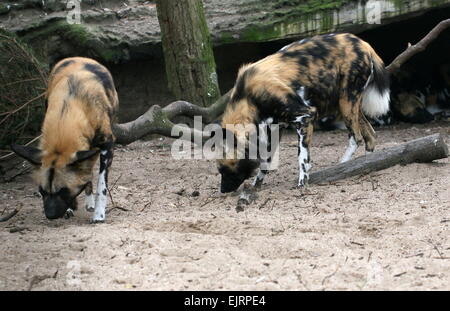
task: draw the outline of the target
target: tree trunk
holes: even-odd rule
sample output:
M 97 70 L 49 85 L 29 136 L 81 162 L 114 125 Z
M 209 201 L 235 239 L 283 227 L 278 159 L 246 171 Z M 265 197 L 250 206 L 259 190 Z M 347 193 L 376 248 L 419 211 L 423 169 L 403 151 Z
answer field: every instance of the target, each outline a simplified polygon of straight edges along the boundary
M 159 22 L 161 29 L 163 50 L 169 87 L 178 100 L 184 100 L 195 103 L 200 106 L 207 107 L 214 103 L 220 95 L 216 71 L 216 67 L 208 27 L 206 21 L 202 0 L 157 0 L 157 10 Z

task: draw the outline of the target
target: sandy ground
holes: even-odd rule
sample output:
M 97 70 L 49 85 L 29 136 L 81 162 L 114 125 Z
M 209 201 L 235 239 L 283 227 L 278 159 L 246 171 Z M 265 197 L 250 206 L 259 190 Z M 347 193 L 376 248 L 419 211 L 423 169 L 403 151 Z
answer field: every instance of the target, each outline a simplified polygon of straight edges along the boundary
M 116 150 L 110 181 L 115 204 L 120 207 L 110 211 L 104 224 L 89 224 L 89 214 L 80 208 L 72 219 L 51 221 L 45 219 L 36 187 L 32 184 L 29 176 L 18 177 L 14 182 L 0 185 L 0 210 L 22 207 L 18 215 L 0 225 L 0 290 L 11 290 L 228 290 L 450 290 L 450 160 L 446 159 L 435 163 L 400 166 L 327 185 L 312 185 L 304 196 L 294 187 L 297 179 L 296 137 L 288 134 L 281 143 L 281 168 L 267 177 L 257 202 L 238 214 L 235 209 L 237 197 L 218 193 L 219 176 L 214 162 L 201 160 L 177 161 L 170 158 L 170 140 L 139 141 Z M 336 132 L 315 132 L 312 160 L 315 169 L 336 163 L 346 147 L 346 133 Z M 433 124 L 426 126 L 401 126 L 378 130 L 380 149 L 437 132 L 446 134 L 448 144 L 449 125 Z

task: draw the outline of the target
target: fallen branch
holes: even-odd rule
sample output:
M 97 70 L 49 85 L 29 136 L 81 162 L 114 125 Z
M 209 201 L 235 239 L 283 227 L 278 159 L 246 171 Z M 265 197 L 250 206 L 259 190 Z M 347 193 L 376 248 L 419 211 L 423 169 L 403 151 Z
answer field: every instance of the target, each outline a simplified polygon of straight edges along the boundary
M 371 172 L 388 168 L 398 164 L 404 165 L 416 162 L 422 163 L 431 162 L 438 159 L 447 158 L 449 154 L 448 146 L 445 143 L 442 134 L 435 134 L 428 136 L 413 140 L 397 146 L 384 149 L 380 151 L 371 153 L 357 158 L 310 174 L 309 184 L 319 184 L 327 182 L 331 182 L 353 176 L 367 174 Z M 239 197 L 236 208 L 237 213 L 243 211 L 245 205 L 249 205 L 257 199 L 257 189 L 246 184 L 244 186 Z
M 391 64 L 386 67 L 386 68 L 391 74 L 396 72 L 403 64 L 413 56 L 418 53 L 424 51 L 429 44 L 438 37 L 440 33 L 450 26 L 450 18 L 442 21 L 436 26 L 422 39 L 418 43 L 414 45 L 409 44 L 408 48 L 394 59 Z
M 354 176 L 368 173 L 388 168 L 398 164 L 404 165 L 416 162 L 424 163 L 425 162 L 431 162 L 438 159 L 447 158 L 449 154 L 448 148 L 441 134 L 432 135 L 417 139 L 392 147 L 368 154 L 346 162 L 312 173 L 309 182 L 310 184 L 330 182 Z

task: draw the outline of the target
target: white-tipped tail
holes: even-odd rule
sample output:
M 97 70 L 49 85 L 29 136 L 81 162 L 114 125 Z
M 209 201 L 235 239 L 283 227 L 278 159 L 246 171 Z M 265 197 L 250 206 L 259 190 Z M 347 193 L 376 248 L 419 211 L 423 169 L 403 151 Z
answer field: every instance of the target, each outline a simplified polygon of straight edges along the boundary
M 376 118 L 381 116 L 385 114 L 389 111 L 390 93 L 389 87 L 380 92 L 376 86 L 372 84 L 367 86 L 363 93 L 362 104 L 362 109 L 365 115 L 371 118 Z

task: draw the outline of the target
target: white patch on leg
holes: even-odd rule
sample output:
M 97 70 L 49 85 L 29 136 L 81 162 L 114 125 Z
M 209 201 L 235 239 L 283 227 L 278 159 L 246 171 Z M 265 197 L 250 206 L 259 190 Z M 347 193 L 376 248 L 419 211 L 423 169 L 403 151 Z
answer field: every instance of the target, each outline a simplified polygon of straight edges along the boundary
M 86 211 L 91 212 L 93 212 L 95 208 L 95 197 L 94 193 L 89 194 L 91 195 L 86 195 L 85 200 L 85 207 Z
M 440 108 L 436 105 L 428 105 L 426 108 L 426 109 L 430 114 L 435 115 L 440 113 L 444 111 L 444 110 Z
M 310 101 L 305 99 L 305 88 L 306 87 L 302 86 L 297 90 L 297 95 L 302 99 L 305 104 L 305 105 L 309 107 L 310 105 Z
M 309 172 L 312 167 L 313 166 L 309 163 L 307 163 L 306 162 L 305 167 L 306 172 Z
M 303 120 L 304 118 L 311 117 L 311 116 L 312 115 L 307 114 L 300 116 L 296 117 L 296 118 L 293 122 L 302 124 L 304 123 Z
M 261 183 L 262 183 L 264 179 L 266 174 L 260 169 L 252 184 L 253 188 L 254 187 L 261 185 Z
M 343 156 L 340 161 L 340 163 L 343 163 L 349 161 L 352 157 L 355 151 L 357 150 L 358 146 L 353 136 L 351 136 L 349 140 L 349 144 Z
M 260 146 L 264 146 L 263 147 L 267 145 L 269 140 L 268 137 L 267 125 L 268 126 L 270 126 L 273 122 L 273 118 L 269 118 L 262 120 L 260 124 L 264 126 L 260 127 L 261 130 L 259 134 L 259 140 Z
M 64 218 L 67 219 L 74 216 L 74 211 L 70 208 L 68 208 L 65 214 Z
M 103 222 L 105 219 L 107 200 L 106 174 L 107 167 L 105 170 L 99 174 L 99 178 L 97 186 L 97 192 L 96 197 L 95 208 L 92 220 L 94 222 Z
M 307 164 L 308 154 L 308 149 L 303 146 L 304 136 L 301 132 L 301 129 L 297 129 L 297 132 L 299 136 L 299 145 L 298 147 L 300 151 L 298 156 L 299 168 L 299 178 L 298 187 L 302 187 L 306 186 L 306 182 L 309 177 L 308 171 L 310 167 L 308 162 Z

